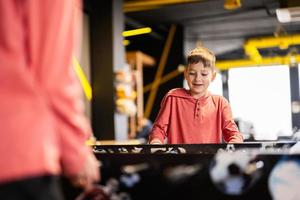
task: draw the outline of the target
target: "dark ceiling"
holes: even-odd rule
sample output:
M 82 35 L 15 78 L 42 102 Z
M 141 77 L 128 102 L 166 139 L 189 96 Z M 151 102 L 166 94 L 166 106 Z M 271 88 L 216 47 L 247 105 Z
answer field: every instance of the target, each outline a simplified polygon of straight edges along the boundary
M 140 0 L 140 10 L 136 11 L 126 11 L 126 22 L 127 26 L 135 27 L 150 26 L 163 28 L 164 26 L 172 24 L 178 24 L 183 26 L 185 48 L 188 49 L 198 42 L 200 42 L 212 49 L 219 57 L 228 58 L 241 57 L 243 53 L 243 47 L 244 43 L 247 39 L 261 37 L 279 35 L 287 35 L 300 33 L 300 22 L 284 23 L 280 23 L 277 19 L 275 9 L 293 6 L 300 6 L 300 0 L 281 1 L 279 0 L 240 0 L 241 7 L 233 10 L 228 10 L 224 8 L 224 0 L 202 0 L 186 3 L 178 3 L 164 5 L 162 2 L 169 2 L 167 1 L 156 1 L 159 5 L 151 7 L 146 4 L 154 1 Z M 138 2 L 135 0 L 125 0 L 125 7 L 134 2 Z

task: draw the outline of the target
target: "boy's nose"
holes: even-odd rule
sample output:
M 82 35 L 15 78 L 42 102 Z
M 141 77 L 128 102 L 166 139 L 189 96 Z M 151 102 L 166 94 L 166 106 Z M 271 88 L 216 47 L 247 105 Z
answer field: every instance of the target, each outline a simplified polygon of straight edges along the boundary
M 201 81 L 202 79 L 201 75 L 196 75 L 195 79 L 198 81 Z

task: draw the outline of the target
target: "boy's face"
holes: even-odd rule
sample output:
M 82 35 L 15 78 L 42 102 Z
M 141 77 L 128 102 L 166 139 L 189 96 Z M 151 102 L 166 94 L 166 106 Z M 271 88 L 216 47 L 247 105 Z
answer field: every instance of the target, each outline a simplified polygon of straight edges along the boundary
M 190 92 L 193 97 L 198 98 L 206 94 L 209 85 L 214 79 L 216 75 L 216 73 L 212 68 L 208 67 L 204 67 L 204 64 L 201 62 L 200 62 L 193 64 L 189 64 L 185 71 L 184 75 L 190 89 Z

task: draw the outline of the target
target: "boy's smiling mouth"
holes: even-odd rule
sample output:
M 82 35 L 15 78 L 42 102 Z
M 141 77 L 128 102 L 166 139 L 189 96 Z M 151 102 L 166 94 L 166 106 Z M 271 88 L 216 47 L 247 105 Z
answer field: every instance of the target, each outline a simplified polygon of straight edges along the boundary
M 204 85 L 200 83 L 193 83 L 193 87 L 194 86 L 198 87 Z

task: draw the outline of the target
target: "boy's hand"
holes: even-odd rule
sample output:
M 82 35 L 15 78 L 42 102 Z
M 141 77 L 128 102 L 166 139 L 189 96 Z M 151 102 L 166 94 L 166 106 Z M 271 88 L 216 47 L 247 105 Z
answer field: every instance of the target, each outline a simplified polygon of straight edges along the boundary
M 158 139 L 152 139 L 150 142 L 150 144 L 162 144 L 160 140 Z

